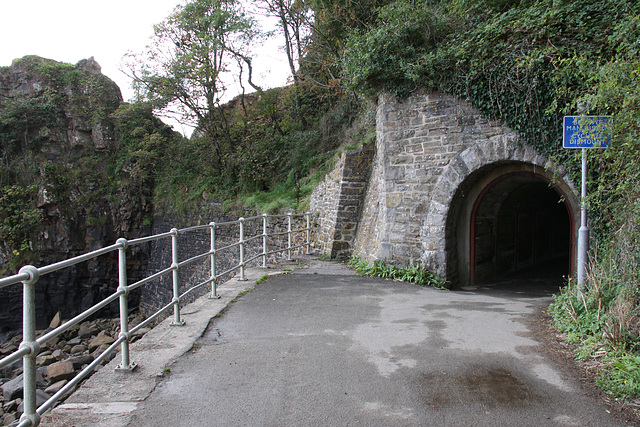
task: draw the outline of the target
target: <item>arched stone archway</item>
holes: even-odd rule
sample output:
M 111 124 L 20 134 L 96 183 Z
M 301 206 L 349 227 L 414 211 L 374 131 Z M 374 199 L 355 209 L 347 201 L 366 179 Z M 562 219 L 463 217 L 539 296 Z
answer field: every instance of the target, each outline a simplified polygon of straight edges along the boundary
M 559 233 L 574 235 L 577 231 L 579 208 L 577 194 L 565 168 L 554 163 L 523 142 L 516 133 L 499 121 L 486 118 L 468 103 L 446 94 L 418 91 L 403 100 L 385 93 L 379 96 L 376 124 L 376 145 L 353 153 L 345 153 L 336 168 L 314 192 L 309 208 L 318 215 L 317 243 L 321 251 L 332 256 L 358 255 L 370 261 L 382 259 L 397 265 L 420 263 L 455 284 L 472 283 L 477 268 L 484 277 L 543 260 L 559 258 L 566 250 L 572 266 L 574 255 L 571 239 L 561 242 L 531 235 L 554 231 L 536 228 L 535 221 L 563 223 Z M 486 259 L 477 259 L 472 239 L 483 238 L 475 230 L 478 215 L 493 222 L 501 230 L 480 230 L 496 242 L 479 248 L 480 257 L 489 254 Z M 553 198 L 562 198 L 564 211 L 555 208 Z M 529 233 L 516 242 L 518 226 Z M 508 260 L 510 249 L 521 258 Z M 531 193 L 537 193 L 534 203 L 525 196 Z M 515 218 L 515 225 L 508 225 L 508 218 Z M 502 250 L 506 255 L 495 255 Z
M 425 242 L 423 262 L 453 283 L 463 284 L 485 279 L 499 273 L 508 271 L 508 251 L 512 250 L 522 256 L 519 266 L 540 261 L 546 257 L 542 253 L 544 246 L 552 252 L 549 259 L 555 260 L 567 256 L 567 273 L 572 272 L 574 265 L 574 250 L 573 238 L 577 231 L 579 205 L 574 188 L 563 167 L 554 164 L 528 146 L 511 144 L 503 139 L 483 142 L 464 151 L 446 167 L 435 186 L 439 190 L 433 196 L 423 227 Z M 513 212 L 516 206 L 522 208 L 522 197 L 528 190 L 540 193 L 538 201 L 547 201 L 544 205 L 546 211 L 542 213 L 543 206 L 533 205 L 519 216 L 521 221 L 543 221 L 537 217 L 550 214 L 556 223 L 567 221 L 558 229 L 567 234 L 560 243 L 557 239 L 553 248 L 538 238 L 529 238 L 529 244 L 539 246 L 531 254 L 535 261 L 528 259 L 522 246 L 519 252 L 516 247 L 507 248 L 505 234 L 516 240 L 518 233 L 495 229 L 499 222 L 504 223 L 504 217 L 511 217 L 518 222 L 518 214 Z M 478 252 L 474 242 L 484 238 L 496 239 L 500 242 L 484 244 Z M 555 196 L 556 202 L 561 201 L 563 211 L 554 211 L 548 201 Z M 477 228 L 478 215 L 494 218 Z M 429 241 L 429 236 L 444 236 L 435 244 Z M 513 260 L 513 269 L 518 270 L 518 260 Z M 487 206 L 491 206 L 492 213 L 487 213 Z M 477 278 L 475 273 L 479 266 L 480 271 Z M 526 228 L 521 222 L 519 228 Z M 486 203 L 484 212 L 482 202 Z

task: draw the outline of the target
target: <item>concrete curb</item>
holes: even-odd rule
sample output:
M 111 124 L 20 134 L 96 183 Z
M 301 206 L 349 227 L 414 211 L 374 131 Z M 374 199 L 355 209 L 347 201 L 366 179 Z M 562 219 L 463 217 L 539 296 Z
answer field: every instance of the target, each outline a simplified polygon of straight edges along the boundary
M 130 346 L 131 361 L 139 366 L 132 372 L 116 372 L 115 368 L 120 362 L 119 355 L 88 379 L 66 401 L 44 415 L 40 425 L 49 427 L 90 426 L 118 427 L 128 425 L 131 420 L 131 414 L 137 409 L 138 405 L 150 395 L 164 375 L 166 369 L 178 358 L 193 348 L 199 338 L 203 336 L 212 319 L 228 306 L 239 295 L 253 288 L 258 280 L 265 275 L 277 275 L 303 266 L 300 261 L 309 261 L 310 257 L 304 256 L 295 261 L 284 261 L 276 266 L 271 265 L 267 268 L 250 268 L 245 270 L 246 282 L 234 278 L 218 286 L 219 299 L 210 299 L 208 293 L 181 309 L 181 317 L 185 322 L 185 326 L 171 326 L 173 315 L 166 319 Z

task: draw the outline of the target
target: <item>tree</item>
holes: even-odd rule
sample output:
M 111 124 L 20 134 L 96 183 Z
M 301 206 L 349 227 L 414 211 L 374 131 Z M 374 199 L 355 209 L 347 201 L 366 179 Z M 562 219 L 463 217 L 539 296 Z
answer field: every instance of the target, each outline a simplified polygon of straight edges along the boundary
M 278 26 L 284 38 L 284 50 L 287 56 L 289 67 L 295 84 L 300 80 L 300 76 L 298 72 L 298 64 L 304 53 L 310 32 L 310 25 L 312 17 L 310 8 L 305 0 L 262 0 L 261 5 L 257 7 L 266 12 L 267 16 L 272 16 L 278 18 Z
M 217 162 L 225 156 L 225 145 L 231 143 L 227 122 L 221 104 L 228 85 L 236 75 L 242 77 L 245 69 L 248 70 L 247 82 L 256 90 L 261 90 L 252 80 L 252 61 L 247 49 L 259 35 L 254 20 L 246 15 L 239 0 L 194 0 L 184 5 L 178 6 L 165 21 L 155 26 L 153 40 L 144 54 L 130 54 L 128 68 L 139 97 L 151 102 L 155 111 L 176 117 L 183 123 L 198 127 L 214 146 Z
M 341 73 L 339 59 L 344 49 L 344 44 L 350 34 L 355 31 L 370 29 L 374 23 L 379 9 L 393 0 L 364 0 L 360 1 L 346 0 L 305 0 L 313 12 L 310 41 L 302 64 L 307 74 L 314 75 L 314 82 L 317 86 L 332 89 L 339 87 Z

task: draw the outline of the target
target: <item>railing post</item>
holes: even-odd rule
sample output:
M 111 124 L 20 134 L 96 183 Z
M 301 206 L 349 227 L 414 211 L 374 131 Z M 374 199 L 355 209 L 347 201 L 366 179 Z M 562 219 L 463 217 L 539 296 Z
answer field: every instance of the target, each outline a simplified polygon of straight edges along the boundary
M 306 238 L 307 242 L 306 249 L 306 255 L 310 254 L 310 229 L 311 231 L 310 224 L 310 212 L 306 212 L 305 214 L 306 220 Z
M 120 317 L 120 337 L 126 338 L 121 344 L 121 363 L 116 367 L 116 371 L 125 371 L 130 372 L 134 370 L 136 365 L 130 362 L 129 343 L 130 336 L 128 328 L 128 296 L 129 292 L 127 279 L 126 262 L 126 252 L 128 241 L 123 238 L 119 238 L 116 243 L 120 245 L 118 249 L 118 261 L 119 281 L 118 292 L 122 292 L 119 297 Z
M 266 213 L 262 215 L 263 219 L 263 268 L 267 268 L 267 219 L 268 217 Z
M 246 281 L 245 272 L 245 263 L 244 258 L 245 260 L 244 231 L 244 218 L 240 217 L 239 220 L 239 240 L 240 270 L 240 276 L 239 281 Z
M 28 347 L 30 352 L 23 356 L 23 392 L 24 412 L 20 419 L 20 422 L 27 420 L 34 426 L 39 424 L 40 417 L 36 410 L 36 357 L 40 351 L 40 347 L 36 341 L 35 331 L 36 329 L 35 317 L 36 319 L 35 306 L 35 285 L 39 277 L 39 273 L 36 267 L 30 266 L 26 266 L 20 269 L 20 273 L 25 273 L 29 274 L 29 279 L 23 281 L 23 340 L 19 348 Z
M 215 244 L 216 236 L 215 230 L 216 228 L 216 223 L 211 221 L 210 225 L 211 241 L 211 247 L 210 245 L 211 252 L 211 278 L 210 276 L 211 284 L 211 291 L 210 298 L 215 299 L 219 299 L 220 297 L 217 293 L 216 263 L 216 242 Z
M 181 326 L 185 324 L 185 322 L 181 320 L 180 315 L 179 280 L 178 241 L 178 229 L 174 228 L 171 230 L 172 236 L 172 263 L 171 267 L 173 270 L 173 299 L 172 301 L 174 305 L 174 321 L 169 324 L 175 326 Z
M 291 251 L 292 243 L 292 214 L 290 211 L 288 214 L 288 260 L 291 261 L 292 259 L 292 249 Z

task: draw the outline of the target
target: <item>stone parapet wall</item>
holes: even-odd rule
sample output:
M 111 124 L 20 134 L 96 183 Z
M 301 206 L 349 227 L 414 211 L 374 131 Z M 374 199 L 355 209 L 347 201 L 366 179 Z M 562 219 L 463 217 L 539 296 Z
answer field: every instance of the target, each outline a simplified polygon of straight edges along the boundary
M 342 156 L 334 168 L 319 185 L 315 188 L 310 200 L 310 211 L 315 218 L 316 226 L 315 238 L 314 242 L 321 253 L 326 255 L 330 255 L 334 236 L 339 204 L 340 184 L 342 177 L 342 171 L 344 167 L 344 156 Z

